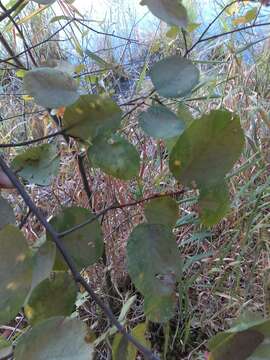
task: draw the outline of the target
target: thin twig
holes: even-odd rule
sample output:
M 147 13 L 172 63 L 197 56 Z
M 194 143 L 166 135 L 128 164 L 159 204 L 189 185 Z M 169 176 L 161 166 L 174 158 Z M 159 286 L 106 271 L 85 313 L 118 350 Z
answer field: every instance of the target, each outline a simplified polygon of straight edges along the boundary
M 152 195 L 146 198 L 141 199 L 130 203 L 122 204 L 115 204 L 108 207 L 104 209 L 98 213 L 93 217 L 92 217 L 84 222 L 71 228 L 70 229 L 60 233 L 59 236 L 61 238 L 75 231 L 80 229 L 96 220 L 101 216 L 105 215 L 108 211 L 112 211 L 113 210 L 136 206 L 153 199 L 170 196 L 171 197 L 182 195 L 186 192 L 185 191 L 184 189 L 173 192 L 161 193 L 160 193 Z
M 108 306 L 104 304 L 97 294 L 93 290 L 91 287 L 81 275 L 77 269 L 75 264 L 72 258 L 67 251 L 65 247 L 58 234 L 52 226 L 45 218 L 40 211 L 36 206 L 26 191 L 24 187 L 17 178 L 13 171 L 9 167 L 6 163 L 2 156 L 0 156 L 0 165 L 2 169 L 22 197 L 25 203 L 51 236 L 58 249 L 62 255 L 71 272 L 73 276 L 75 281 L 83 286 L 90 296 L 96 303 L 104 312 L 111 322 L 123 336 L 137 348 L 147 359 L 152 360 L 159 360 L 159 358 L 137 341 L 131 334 L 127 333 L 125 329 L 118 321 Z

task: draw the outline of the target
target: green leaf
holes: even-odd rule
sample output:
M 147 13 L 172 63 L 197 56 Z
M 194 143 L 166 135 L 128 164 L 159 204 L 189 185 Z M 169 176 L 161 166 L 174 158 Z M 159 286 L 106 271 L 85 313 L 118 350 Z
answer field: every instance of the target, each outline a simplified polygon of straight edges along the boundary
M 86 50 L 85 52 L 87 56 L 88 56 L 93 60 L 99 65 L 100 65 L 105 69 L 109 69 L 114 65 L 110 64 L 104 60 L 99 56 L 93 52 L 89 51 L 91 50 Z
M 223 110 L 215 110 L 192 123 L 179 138 L 171 152 L 169 162 L 170 169 L 177 180 L 186 185 L 196 182 L 199 187 L 209 187 L 223 180 L 225 175 L 231 170 L 234 164 L 240 156 L 244 145 L 244 134 L 240 124 L 239 118 L 230 112 Z
M 146 315 L 151 321 L 158 322 L 165 322 L 172 318 L 174 314 L 174 309 L 176 304 L 175 285 L 181 274 L 181 263 L 175 238 L 170 227 L 158 224 L 139 224 L 132 232 L 128 240 L 127 251 L 128 271 L 131 278 L 136 287 L 145 297 L 145 302 L 144 306 Z
M 185 125 L 182 120 L 177 117 L 174 113 L 164 106 L 156 105 L 149 108 L 146 112 L 142 112 L 139 117 L 139 125 L 141 126 L 145 133 L 154 138 L 161 139 L 166 139 L 178 136 L 184 131 Z
M 173 26 L 167 31 L 166 36 L 167 37 L 172 39 L 176 39 L 176 38 L 180 32 L 180 31 L 179 27 L 175 26 Z
M 33 260 L 33 273 L 31 289 L 32 290 L 44 280 L 49 278 L 52 271 L 55 262 L 56 248 L 55 244 L 49 241 L 46 241 L 45 243 L 41 245 L 34 255 Z
M 177 110 L 177 116 L 185 123 L 186 127 L 190 126 L 194 119 L 191 112 L 188 107 L 184 103 L 180 103 Z
M 119 333 L 115 335 L 112 347 L 112 356 L 113 360 L 136 360 L 137 353 L 138 351 L 133 344 L 129 343 L 126 339 L 122 334 Z M 151 347 L 150 342 L 145 339 L 146 325 L 145 323 L 141 323 L 136 326 L 136 327 L 132 329 L 131 334 L 132 336 L 144 346 L 149 348 Z
M 55 272 L 50 279 L 43 280 L 32 292 L 30 298 L 24 308 L 25 314 L 31 324 L 36 324 L 48 318 L 58 316 L 67 316 L 71 314 L 73 310 L 77 294 L 77 287 L 72 277 L 66 272 Z
M 103 239 L 100 225 L 97 219 L 75 231 L 63 237 L 62 240 L 68 253 L 70 254 L 80 270 L 85 267 L 92 265 L 103 255 Z M 51 219 L 50 223 L 56 231 L 63 232 L 71 229 L 75 226 L 79 225 L 86 221 L 94 218 L 94 215 L 87 209 L 76 207 L 69 207 L 71 208 L 66 208 L 59 214 Z M 57 249 L 56 259 L 54 267 L 54 270 L 66 270 L 67 266 L 59 251 Z M 47 239 L 52 241 L 51 235 L 47 232 Z
M 209 360 L 231 360 L 235 359 L 240 360 L 265 360 L 269 359 L 270 353 L 270 347 L 269 343 L 270 339 L 270 321 L 267 319 L 255 319 L 248 320 L 244 318 L 238 320 L 237 325 L 225 332 L 220 333 L 215 336 L 209 341 L 208 346 L 211 352 Z
M 113 136 L 107 139 L 106 138 L 98 137 L 94 140 L 93 145 L 89 147 L 88 154 L 92 165 L 99 168 L 107 174 L 123 180 L 129 180 L 138 175 L 140 167 L 140 158 L 138 153 L 135 147 L 123 138 L 117 135 L 113 135 Z
M 145 337 L 146 330 L 147 328 L 146 323 L 141 323 L 136 326 L 136 327 L 132 329 L 131 334 L 134 338 L 140 342 L 145 348 L 147 348 L 151 349 L 151 346 L 150 341 L 146 340 Z M 137 352 L 138 352 L 137 348 L 135 348 L 133 344 L 129 343 L 128 348 L 128 360 L 136 360 Z
M 3 359 L 11 357 L 13 351 L 12 344 L 11 342 L 6 340 L 4 337 L 0 336 L 0 359 Z
M 146 5 L 153 14 L 160 19 L 164 21 L 168 24 L 182 27 L 186 27 L 188 19 L 187 14 L 186 8 L 183 6 L 179 0 L 142 0 L 140 5 Z
M 12 207 L 9 205 L 8 201 L 0 196 L 0 230 L 6 225 L 11 224 L 15 224 L 16 220 Z
M 19 360 L 74 360 L 92 360 L 94 355 L 94 350 L 92 345 L 87 341 L 88 335 L 87 326 L 81 321 L 77 319 L 66 319 L 63 317 L 54 317 L 38 324 L 22 336 L 19 340 L 15 350 L 15 358 Z
M 199 83 L 200 73 L 197 67 L 188 59 L 177 56 L 171 56 L 173 57 L 166 58 L 155 64 L 152 68 L 150 72 L 150 76 L 153 83 L 157 92 L 162 96 L 166 98 L 172 98 L 183 97 L 191 93 L 192 89 Z
M 118 105 L 114 103 L 111 99 L 102 96 L 92 95 L 82 95 L 76 103 L 66 109 L 63 120 L 63 127 L 69 130 L 66 132 L 70 135 L 83 140 L 87 140 L 91 141 L 99 135 L 105 136 L 109 136 L 120 127 L 122 112 Z
M 32 261 L 29 248 L 22 232 L 13 225 L 6 225 L 0 232 L 0 313 L 0 324 L 4 324 L 7 323 L 15 317 L 21 309 L 24 302 L 31 287 L 32 275 Z
M 115 360 L 129 360 L 128 355 L 128 341 L 122 334 L 118 333 L 114 336 L 114 338 L 112 346 L 112 359 Z
M 229 193 L 227 185 L 224 180 L 218 184 L 207 187 L 203 187 L 200 189 L 199 204 L 199 211 L 201 223 L 207 226 L 212 226 L 216 224 L 226 215 L 229 210 L 230 202 Z
M 30 148 L 15 157 L 12 162 L 12 166 L 15 172 L 16 172 L 26 180 L 30 183 L 39 185 L 44 186 L 48 186 L 57 174 L 59 169 L 60 161 L 58 152 L 57 147 L 53 144 L 45 144 Z
M 161 197 L 163 198 L 159 198 L 151 200 L 145 207 L 145 215 L 148 222 L 152 224 L 161 224 L 170 226 L 174 226 L 179 216 L 179 209 L 178 205 L 172 198 L 168 197 Z
M 53 4 L 56 0 L 32 0 L 35 2 L 42 5 L 49 5 Z
M 53 68 L 41 67 L 27 72 L 24 77 L 24 88 L 28 95 L 32 96 L 37 104 L 46 108 L 57 108 L 64 107 L 70 105 L 76 101 L 79 97 L 77 90 L 77 84 L 75 80 L 67 73 Z

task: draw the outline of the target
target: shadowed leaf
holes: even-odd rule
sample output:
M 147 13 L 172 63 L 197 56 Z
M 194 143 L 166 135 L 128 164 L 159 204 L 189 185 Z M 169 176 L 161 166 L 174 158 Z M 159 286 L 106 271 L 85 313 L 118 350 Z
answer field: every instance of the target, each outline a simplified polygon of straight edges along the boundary
M 160 95 L 167 98 L 172 98 L 183 97 L 191 93 L 191 90 L 199 83 L 199 79 L 200 75 L 198 68 L 188 59 L 177 56 L 171 56 L 173 57 L 166 58 L 155 64 L 152 68 L 150 72 L 150 76 L 155 88 Z
M 203 224 L 207 226 L 212 226 L 216 224 L 225 216 L 229 209 L 230 203 L 229 193 L 227 185 L 224 180 L 223 182 L 217 184 L 210 187 L 203 187 L 200 189 L 199 204 L 198 202 L 199 208 L 200 219 Z
M 159 198 L 151 200 L 145 207 L 145 215 L 148 222 L 152 224 L 161 224 L 170 226 L 174 226 L 179 216 L 178 217 L 179 210 L 178 205 L 172 198 L 168 197 L 162 197 L 164 198 Z
M 55 272 L 51 278 L 43 281 L 32 291 L 30 298 L 24 308 L 26 316 L 31 324 L 36 324 L 48 318 L 56 316 L 67 316 L 71 314 L 73 310 L 77 294 L 77 287 L 72 277 L 67 272 Z
M 9 205 L 8 201 L 0 196 L 0 230 L 6 225 L 11 224 L 15 224 L 16 220 L 12 207 Z
M 47 359 L 56 360 L 92 360 L 94 355 L 94 350 L 92 345 L 86 340 L 88 336 L 87 326 L 81 321 L 77 319 L 72 319 L 61 317 L 54 317 L 40 323 L 35 326 L 24 334 L 19 340 L 15 350 L 15 358 L 19 360 L 43 360 Z
M 79 269 L 86 267 L 93 264 L 102 256 L 103 250 L 103 240 L 100 223 L 95 219 L 94 221 L 62 238 L 62 240 L 68 252 L 72 257 Z M 94 215 L 87 209 L 76 207 L 69 207 L 71 208 L 66 208 L 60 213 L 51 219 L 50 223 L 57 232 L 64 232 L 94 217 Z M 66 270 L 67 266 L 59 251 L 57 250 L 54 270 Z M 51 235 L 47 232 L 47 239 L 52 241 Z
M 243 148 L 244 142 L 244 135 L 241 127 L 239 118 L 230 112 L 221 110 L 213 111 L 212 112 L 193 122 L 179 138 L 171 152 L 169 163 L 170 169 L 177 180 L 186 185 L 191 185 L 193 181 L 200 187 L 209 187 L 223 180 L 225 175 L 231 170 L 234 164 L 239 158 Z
M 6 225 L 0 232 L 0 249 L 1 247 L 0 256 L 0 324 L 4 324 L 14 319 L 14 318 L 21 309 L 24 302 L 31 287 L 32 277 L 32 260 L 29 248 L 22 232 L 13 225 Z
M 181 263 L 175 239 L 170 227 L 158 224 L 139 224 L 132 232 L 128 240 L 127 250 L 128 264 L 128 271 L 131 278 L 136 287 L 145 297 L 145 314 L 151 321 L 158 322 L 167 322 L 174 314 L 174 310 L 176 302 L 175 289 L 175 285 L 181 273 Z
M 77 85 L 75 80 L 68 74 L 57 69 L 51 68 L 41 67 L 27 72 L 24 78 L 24 88 L 28 95 L 32 96 L 37 104 L 47 108 L 58 108 L 70 105 L 76 101 L 79 97 L 77 90 Z
M 186 27 L 188 21 L 186 8 L 183 6 L 179 0 L 142 0 L 140 5 L 146 5 L 153 14 L 157 17 L 164 21 L 168 24 L 182 27 Z
M 30 183 L 43 186 L 48 186 L 52 182 L 53 178 L 57 175 L 60 163 L 60 159 L 58 153 L 57 147 L 53 144 L 45 144 L 28 149 L 14 158 L 12 162 L 12 166 L 15 172 L 16 172 L 26 180 Z
M 120 127 L 122 112 L 118 105 L 114 103 L 111 99 L 105 97 L 94 95 L 82 95 L 76 103 L 66 109 L 63 120 L 63 127 L 68 129 L 67 133 L 72 136 L 82 140 L 91 141 L 99 135 L 105 137 L 110 135 Z
M 141 126 L 145 133 L 154 138 L 161 139 L 166 139 L 178 136 L 184 131 L 185 125 L 182 120 L 177 117 L 174 113 L 164 106 L 152 106 L 146 111 L 141 113 L 139 117 L 139 125 Z
M 126 140 L 119 136 L 115 135 L 109 138 L 96 138 L 92 146 L 89 147 L 88 153 L 91 163 L 94 167 L 98 167 L 107 174 L 123 180 L 129 180 L 138 175 L 140 167 L 140 158 L 138 153 L 135 147 Z

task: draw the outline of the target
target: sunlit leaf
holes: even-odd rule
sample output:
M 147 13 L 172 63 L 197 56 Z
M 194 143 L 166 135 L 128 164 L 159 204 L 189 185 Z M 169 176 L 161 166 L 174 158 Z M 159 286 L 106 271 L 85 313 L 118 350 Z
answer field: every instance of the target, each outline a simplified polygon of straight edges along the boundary
M 138 349 L 134 347 L 134 345 L 127 341 L 125 337 L 121 334 L 119 334 L 119 333 L 115 335 L 112 347 L 112 356 L 113 360 L 136 360 Z M 132 329 L 131 334 L 136 340 L 146 348 L 150 348 L 151 347 L 150 342 L 145 339 L 146 325 L 145 323 L 141 323 L 136 326 L 136 327 Z
M 76 101 L 79 97 L 77 89 L 77 84 L 75 80 L 67 73 L 57 69 L 44 67 L 40 67 L 27 72 L 24 77 L 24 88 L 28 95 L 32 96 L 37 104 L 47 108 L 57 108 L 70 105 Z
M 61 317 L 54 317 L 38 324 L 21 336 L 15 349 L 15 358 L 19 360 L 65 360 L 92 360 L 94 355 L 94 350 L 92 344 L 88 342 L 88 333 L 86 324 L 77 319 L 72 319 Z
M 179 27 L 175 26 L 173 26 L 167 31 L 166 36 L 167 37 L 173 39 L 175 39 L 178 35 L 180 32 L 180 31 Z
M 179 0 L 141 0 L 141 5 L 146 5 L 153 14 L 170 25 L 174 25 L 182 27 L 186 27 L 187 23 L 187 13 L 186 9 Z
M 171 152 L 169 161 L 170 169 L 175 177 L 182 183 L 186 185 L 191 185 L 194 181 L 200 187 L 204 186 L 208 187 L 223 180 L 224 176 L 231 170 L 234 164 L 239 158 L 243 148 L 244 142 L 244 135 L 241 127 L 239 118 L 230 112 L 221 110 L 213 111 L 212 112 L 193 122 L 179 138 Z
M 63 120 L 63 126 L 68 129 L 68 134 L 80 139 L 92 141 L 93 139 L 99 135 L 103 136 L 111 134 L 119 128 L 121 121 L 122 111 L 111 99 L 95 95 L 82 95 L 76 103 L 66 109 Z
M 9 359 L 7 358 L 11 357 L 13 351 L 12 342 L 8 341 L 4 338 L 0 336 L 0 359 Z
M 190 33 L 194 32 L 194 31 L 201 26 L 201 23 L 196 23 L 192 22 L 188 24 L 186 30 L 186 31 Z
M 0 232 L 0 313 L 0 324 L 4 324 L 7 323 L 14 318 L 21 309 L 24 302 L 31 287 L 32 277 L 32 260 L 29 248 L 22 232 L 13 225 L 6 225 Z
M 16 220 L 13 210 L 8 201 L 0 196 L 0 230 L 6 225 L 11 224 L 15 224 Z
M 128 272 L 135 286 L 144 296 L 144 307 L 146 316 L 152 321 L 157 322 L 165 322 L 173 317 L 176 303 L 175 285 L 178 280 L 181 273 L 181 263 L 175 239 L 170 227 L 158 224 L 139 224 L 132 232 L 128 240 L 127 250 L 128 264 Z
M 31 183 L 43 186 L 48 186 L 52 182 L 53 178 L 57 175 L 60 163 L 60 160 L 57 148 L 54 144 L 44 144 L 34 147 L 30 148 L 15 157 L 12 162 L 12 166 L 15 171 L 26 180 Z
M 150 76 L 155 88 L 160 95 L 167 98 L 182 97 L 188 95 L 191 91 L 199 82 L 200 73 L 197 67 L 188 59 L 177 56 L 171 56 L 173 57 L 166 58 L 155 64 L 152 68 L 150 72 Z
M 94 141 L 92 146 L 89 147 L 88 153 L 91 163 L 94 167 L 98 167 L 107 174 L 123 180 L 129 180 L 138 175 L 140 167 L 140 158 L 138 153 L 135 147 L 126 140 L 119 136 L 115 135 L 107 139 L 97 137 Z
M 103 254 L 103 239 L 100 225 L 97 219 L 62 238 L 64 244 L 66 249 L 77 265 L 79 269 L 86 267 L 95 263 Z M 71 208 L 66 208 L 60 213 L 51 219 L 50 223 L 56 231 L 61 232 L 69 230 L 75 226 L 93 218 L 95 216 L 87 209 L 76 207 L 69 207 Z M 54 269 L 57 270 L 66 270 L 67 266 L 59 251 L 57 249 L 56 259 Z M 51 235 L 47 232 L 47 239 L 52 241 Z
M 166 139 L 178 136 L 184 131 L 185 125 L 182 120 L 177 117 L 174 113 L 164 106 L 156 105 L 151 107 L 146 111 L 141 113 L 139 117 L 139 124 L 145 132 L 145 133 L 154 138 L 162 139 Z
M 36 324 L 48 318 L 58 316 L 67 316 L 71 314 L 73 310 L 77 294 L 77 288 L 73 278 L 66 272 L 55 272 L 50 278 L 43 281 L 32 291 L 30 298 L 24 308 L 25 314 L 31 324 Z
M 240 25 L 248 23 L 252 21 L 256 18 L 257 14 L 257 9 L 256 7 L 247 11 L 245 15 L 232 20 L 232 23 L 235 25 Z
M 170 197 L 161 197 L 163 198 L 152 199 L 145 207 L 145 214 L 147 221 L 151 224 L 161 224 L 170 226 L 174 226 L 179 216 L 178 215 L 179 211 L 178 204 Z
M 203 187 L 200 189 L 199 204 L 198 202 L 199 208 L 200 219 L 203 224 L 207 226 L 212 226 L 218 223 L 227 213 L 229 209 L 230 201 L 228 188 L 225 182 L 223 181 L 215 185 L 208 187 Z

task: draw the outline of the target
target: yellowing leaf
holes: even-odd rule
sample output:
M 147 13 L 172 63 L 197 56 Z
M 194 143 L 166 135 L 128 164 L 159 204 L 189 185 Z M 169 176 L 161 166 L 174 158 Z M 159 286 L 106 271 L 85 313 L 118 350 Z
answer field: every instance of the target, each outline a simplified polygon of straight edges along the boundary
M 16 72 L 16 76 L 19 78 L 23 78 L 25 75 L 26 74 L 26 70 L 21 69 Z
M 232 21 L 233 24 L 236 25 L 240 25 L 248 23 L 255 19 L 257 15 L 257 8 L 252 8 L 254 9 L 249 10 L 245 15 L 237 18 Z
M 193 23 L 189 23 L 186 29 L 188 33 L 189 32 L 190 33 L 194 31 L 199 27 L 201 26 L 201 23 L 195 23 L 191 22 Z

